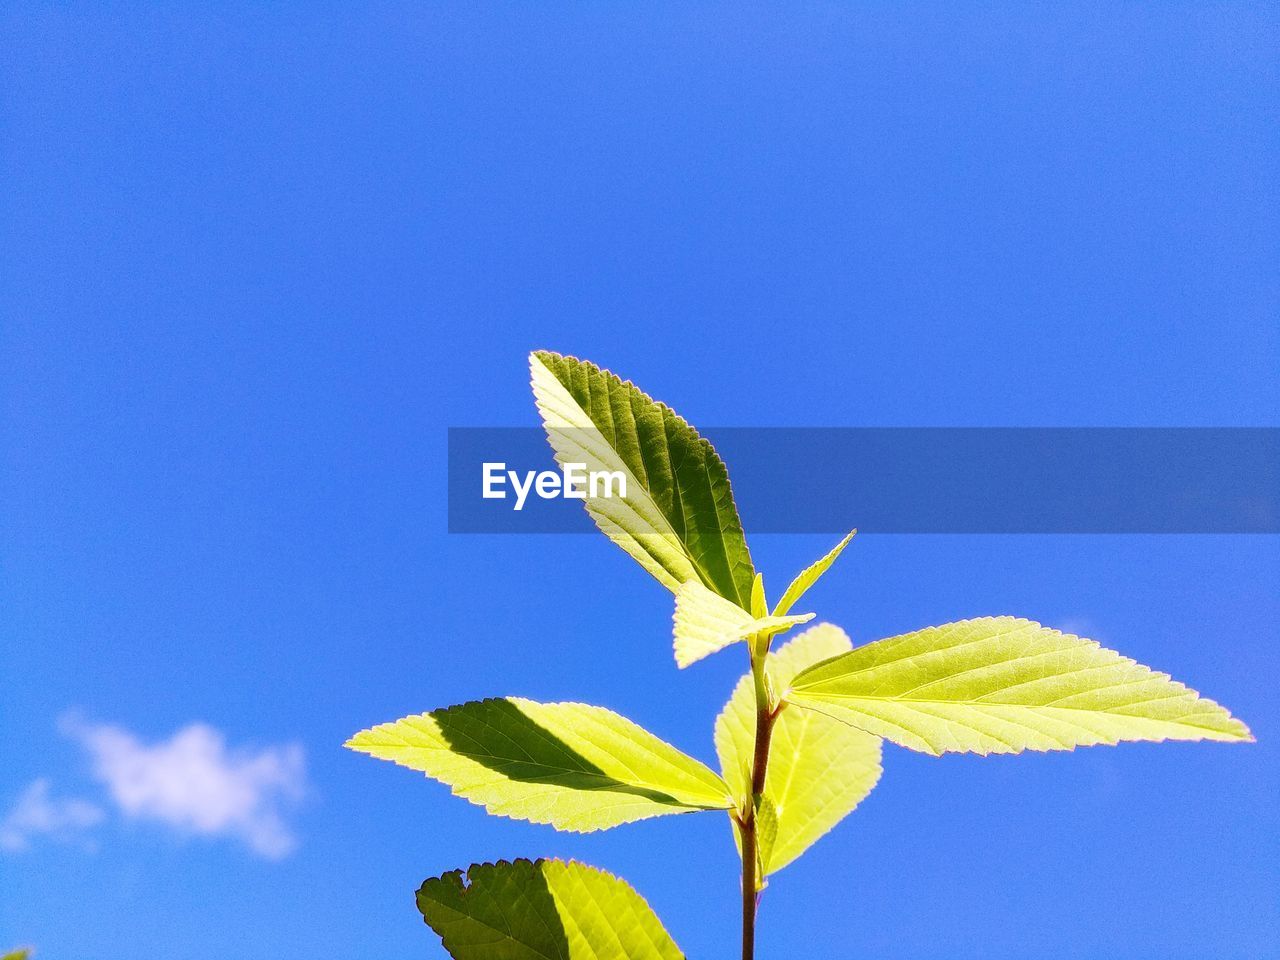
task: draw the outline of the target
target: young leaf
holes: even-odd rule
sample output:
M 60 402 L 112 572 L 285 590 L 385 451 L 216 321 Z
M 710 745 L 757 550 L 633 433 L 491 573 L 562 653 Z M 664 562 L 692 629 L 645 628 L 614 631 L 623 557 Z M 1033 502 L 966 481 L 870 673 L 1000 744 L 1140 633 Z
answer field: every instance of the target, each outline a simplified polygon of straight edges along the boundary
M 762 573 L 757 572 L 753 582 L 751 596 L 749 612 L 753 618 L 759 619 L 769 615 Z
M 417 893 L 417 903 L 426 923 L 441 937 L 444 947 L 455 960 L 683 960 L 683 955 L 650 907 L 626 882 L 603 871 L 576 862 L 520 860 L 470 866 L 465 875 L 459 870 L 425 881 Z
M 485 807 L 492 814 L 551 825 L 564 831 L 589 832 L 659 815 L 731 807 L 727 785 L 710 769 L 621 716 L 603 708 L 572 703 L 539 703 L 519 698 L 493 698 L 412 716 L 358 733 L 346 743 L 349 748 L 420 771 L 450 786 L 454 794 Z
M 678 666 L 683 668 L 737 641 L 766 639 L 814 618 L 814 613 L 784 617 L 770 616 L 754 618 L 742 608 L 712 592 L 697 582 L 689 581 L 677 589 L 674 619 L 674 652 Z
M 764 795 L 775 809 L 776 834 L 764 873 L 773 873 L 790 863 L 852 811 L 871 791 L 881 775 L 881 739 L 814 711 L 786 709 L 778 717 L 774 725 Z M 740 806 L 751 802 L 750 769 L 754 751 L 755 705 L 751 675 L 743 676 L 715 725 L 715 742 L 723 774 Z M 851 649 L 852 645 L 843 631 L 828 623 L 811 627 L 768 656 L 766 666 L 774 689 L 784 690 L 801 669 Z
M 939 756 L 942 752 L 1011 753 L 1029 749 L 1043 751 L 1139 740 L 1251 740 L 1249 729 L 1220 706 L 1176 682 L 1094 642 L 1053 630 L 1024 619 L 1001 617 L 961 621 L 871 643 L 802 671 L 792 682 L 786 702 L 816 710 L 910 748 Z
M 773 611 L 775 616 L 785 615 L 792 607 L 826 572 L 840 555 L 856 533 L 856 528 L 848 534 L 830 551 L 799 574 L 788 587 Z
M 600 529 L 673 592 L 683 583 L 694 579 L 747 610 L 755 572 L 732 495 L 726 468 L 710 444 L 666 405 L 658 403 L 630 383 L 590 363 L 544 350 L 530 355 L 532 388 L 557 463 L 585 463 L 587 472 L 623 473 L 627 496 L 592 496 L 588 489 L 585 508 Z
M 756 877 L 757 889 L 763 889 L 764 887 L 777 837 L 778 823 L 778 814 L 775 806 L 768 796 L 760 796 L 755 812 L 757 862 Z

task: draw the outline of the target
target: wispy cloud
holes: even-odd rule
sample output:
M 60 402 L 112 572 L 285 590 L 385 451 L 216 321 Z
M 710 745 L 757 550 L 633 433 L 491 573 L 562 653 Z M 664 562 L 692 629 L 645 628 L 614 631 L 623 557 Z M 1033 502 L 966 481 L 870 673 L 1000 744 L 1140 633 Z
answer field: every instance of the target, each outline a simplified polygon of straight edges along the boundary
M 117 725 L 88 723 L 72 716 L 63 719 L 61 728 L 90 753 L 93 773 L 125 818 L 160 823 L 183 834 L 238 839 L 253 852 L 268 859 L 282 859 L 297 847 L 297 839 L 284 816 L 307 792 L 303 749 L 294 743 L 255 750 L 230 748 L 222 732 L 201 722 L 188 725 L 161 742 L 147 743 L 131 732 Z
M 82 797 L 55 797 L 49 778 L 41 777 L 26 787 L 7 811 L 0 805 L 0 852 L 21 853 L 40 838 L 87 843 L 92 831 L 114 814 L 124 819 L 157 824 L 181 835 L 239 840 L 254 854 L 277 861 L 295 850 L 298 840 L 286 817 L 308 791 L 304 754 L 299 744 L 285 744 L 252 749 L 229 746 L 222 732 L 204 723 L 192 723 L 163 740 L 149 742 L 119 725 L 88 722 L 71 714 L 60 721 L 62 731 L 87 751 L 93 777 L 104 788 L 106 796 L 100 801 Z
M 18 797 L 14 804 L 0 821 L 0 850 L 19 852 L 28 849 L 34 837 L 45 837 L 61 841 L 81 839 L 86 831 L 105 819 L 105 812 L 95 804 L 76 798 L 55 798 L 51 796 L 51 784 L 46 778 L 40 778 L 31 783 Z

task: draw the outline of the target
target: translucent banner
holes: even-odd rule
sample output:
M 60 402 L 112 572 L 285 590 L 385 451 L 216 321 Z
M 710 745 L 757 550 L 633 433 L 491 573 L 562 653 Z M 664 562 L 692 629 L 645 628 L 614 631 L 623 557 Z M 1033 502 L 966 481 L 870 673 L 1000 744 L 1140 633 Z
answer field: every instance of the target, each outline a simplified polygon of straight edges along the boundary
M 752 533 L 843 533 L 856 526 L 862 533 L 1280 533 L 1280 428 L 740 428 L 702 429 L 726 463 L 745 528 Z M 449 428 L 448 525 L 453 533 L 574 533 L 594 529 L 577 494 L 593 483 L 604 492 L 619 478 L 557 467 L 541 428 Z

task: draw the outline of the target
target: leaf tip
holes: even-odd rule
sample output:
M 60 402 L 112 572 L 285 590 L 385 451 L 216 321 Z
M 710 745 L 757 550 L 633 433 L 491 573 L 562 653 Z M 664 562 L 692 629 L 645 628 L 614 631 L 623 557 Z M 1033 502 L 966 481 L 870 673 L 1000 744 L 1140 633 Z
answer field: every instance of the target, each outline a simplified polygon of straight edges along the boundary
M 358 732 L 350 736 L 342 745 L 345 748 L 357 752 L 367 752 L 367 748 L 364 741 L 372 732 L 366 729 Z
M 1257 738 L 1248 725 L 1235 717 L 1231 717 L 1239 729 L 1233 732 L 1232 742 L 1245 743 L 1257 743 Z

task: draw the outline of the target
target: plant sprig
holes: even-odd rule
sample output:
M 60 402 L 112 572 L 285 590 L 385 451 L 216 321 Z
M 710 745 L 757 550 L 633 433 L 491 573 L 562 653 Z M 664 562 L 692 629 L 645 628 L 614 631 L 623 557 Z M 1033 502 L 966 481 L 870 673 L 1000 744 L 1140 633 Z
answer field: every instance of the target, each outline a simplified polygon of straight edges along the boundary
M 742 960 L 754 958 L 756 911 L 767 877 L 794 861 L 865 799 L 881 777 L 882 740 L 919 752 L 1018 753 L 1133 741 L 1195 740 L 1252 741 L 1249 729 L 1222 707 L 1169 678 L 1090 641 L 1016 617 L 987 617 L 945 624 L 855 647 L 838 627 L 819 623 L 775 650 L 776 640 L 815 615 L 790 613 L 850 543 L 853 532 L 796 578 L 770 610 L 761 576 L 755 571 L 723 463 L 710 443 L 673 411 L 614 374 L 573 357 L 540 351 L 529 357 L 535 401 L 557 460 L 626 476 L 626 496 L 586 496 L 584 505 L 597 527 L 675 595 L 673 647 L 680 668 L 741 642 L 751 665 L 714 724 L 720 773 L 604 707 L 503 698 L 461 704 L 371 728 L 353 736 L 346 746 L 423 772 L 492 813 L 584 833 L 661 815 L 706 811 L 727 812 L 742 859 Z M 420 911 L 455 960 L 503 960 L 539 956 L 583 960 L 670 960 L 683 956 L 650 908 L 623 880 L 574 862 L 518 860 L 479 865 L 427 880 L 417 894 Z

